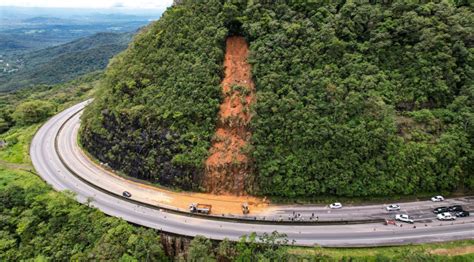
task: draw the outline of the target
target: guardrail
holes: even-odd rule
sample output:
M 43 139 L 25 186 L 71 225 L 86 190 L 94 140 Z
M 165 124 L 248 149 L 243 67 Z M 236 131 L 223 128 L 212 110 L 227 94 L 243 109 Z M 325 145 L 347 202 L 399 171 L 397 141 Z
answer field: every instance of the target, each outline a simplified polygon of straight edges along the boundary
M 84 178 L 72 169 L 63 158 L 59 152 L 58 143 L 58 137 L 64 127 L 71 119 L 84 110 L 83 108 L 73 114 L 63 123 L 61 125 L 58 131 L 55 135 L 54 148 L 61 162 L 71 174 L 72 174 L 78 179 L 90 186 L 104 193 L 121 199 L 128 202 L 161 211 L 191 217 L 197 217 L 205 219 L 210 219 L 224 221 L 231 221 L 243 223 L 260 224 L 291 225 L 332 225 L 355 224 L 380 223 L 384 222 L 386 218 L 376 218 L 356 220 L 349 220 L 345 219 L 337 220 L 301 220 L 295 221 L 276 219 L 275 218 L 269 219 L 265 219 L 265 217 L 249 216 L 217 215 L 212 214 L 207 215 L 196 213 L 192 213 L 175 208 L 151 204 L 133 199 L 124 197 L 121 195 L 101 187 Z

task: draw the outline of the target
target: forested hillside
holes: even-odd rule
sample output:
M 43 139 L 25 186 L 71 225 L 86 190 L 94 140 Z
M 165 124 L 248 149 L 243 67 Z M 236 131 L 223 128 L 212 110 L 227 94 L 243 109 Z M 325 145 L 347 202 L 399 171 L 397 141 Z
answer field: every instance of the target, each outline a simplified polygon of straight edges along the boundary
M 18 61 L 22 61 L 18 71 L 12 74 L 4 75 L 0 80 L 0 91 L 8 91 L 40 84 L 55 84 L 70 81 L 79 76 L 105 68 L 112 57 L 116 54 L 126 49 L 133 36 L 133 33 L 99 33 L 92 36 L 79 39 L 69 43 L 15 56 L 13 57 Z
M 250 147 L 244 149 L 253 156 L 255 185 L 249 189 L 253 194 L 293 197 L 327 195 L 347 196 L 406 195 L 427 192 L 458 192 L 474 190 L 474 84 L 474 21 L 473 6 L 467 1 L 439 1 L 417 4 L 406 1 L 385 1 L 375 4 L 352 1 L 311 2 L 301 1 L 276 2 L 258 1 L 236 4 L 226 1 L 186 1 L 167 10 L 163 17 L 138 36 L 128 50 L 115 58 L 109 67 L 96 99 L 83 115 L 82 143 L 94 156 L 129 175 L 170 186 L 199 190 L 204 166 L 217 122 L 218 107 L 222 100 L 219 86 L 223 76 L 223 58 L 226 37 L 239 34 L 247 39 L 250 49 L 249 59 L 256 90 L 256 98 L 251 125 L 252 138 Z
M 168 9 L 157 23 L 153 24 L 135 39 L 127 51 L 112 59 L 103 82 L 103 87 L 99 89 L 94 103 L 83 114 L 82 143 L 92 154 L 112 167 L 120 169 L 129 175 L 168 185 L 189 189 L 198 187 L 200 177 L 203 173 L 203 162 L 207 156 L 220 102 L 220 82 L 223 75 L 224 44 L 228 30 L 222 26 L 221 6 L 217 1 L 213 4 L 205 3 L 193 3 Z
M 158 231 L 130 224 L 119 218 L 111 217 L 92 207 L 93 203 L 79 204 L 71 192 L 56 192 L 35 173 L 28 154 L 32 137 L 47 117 L 91 96 L 99 82 L 101 74 L 90 74 L 73 81 L 53 86 L 38 86 L 7 94 L 0 95 L 0 113 L 2 118 L 8 119 L 6 129 L 4 121 L 0 119 L 0 141 L 4 142 L 0 148 L 0 261 L 267 261 L 272 260 L 307 261 L 375 260 L 382 261 L 404 260 L 411 259 L 441 261 L 473 261 L 473 255 L 469 253 L 474 244 L 473 240 L 405 247 L 395 247 L 372 249 L 351 249 L 293 248 L 281 245 L 289 242 L 284 236 L 275 232 L 271 234 L 259 236 L 252 234 L 235 243 L 225 240 L 219 243 L 199 236 L 191 241 L 174 236 L 170 236 Z

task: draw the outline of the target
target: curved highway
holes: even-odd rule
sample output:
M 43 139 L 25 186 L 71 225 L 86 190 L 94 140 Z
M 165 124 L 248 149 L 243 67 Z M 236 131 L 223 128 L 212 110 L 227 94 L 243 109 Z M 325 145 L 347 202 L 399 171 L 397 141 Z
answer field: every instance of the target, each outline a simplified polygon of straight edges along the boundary
M 461 218 L 453 222 L 442 222 L 434 220 L 434 216 L 430 211 L 432 207 L 453 204 L 460 204 L 472 208 L 473 203 L 471 198 L 451 200 L 439 205 L 434 205 L 428 201 L 404 204 L 410 215 L 414 215 L 417 221 L 416 225 L 386 226 L 379 223 L 344 225 L 309 225 L 273 224 L 263 224 L 202 218 L 180 214 L 152 207 L 156 204 L 168 208 L 174 208 L 165 204 L 168 196 L 156 192 L 151 189 L 140 187 L 134 183 L 111 174 L 97 166 L 84 156 L 77 144 L 77 133 L 80 121 L 79 117 L 82 110 L 89 102 L 85 101 L 59 113 L 42 126 L 33 139 L 30 149 L 30 153 L 34 166 L 41 177 L 59 191 L 68 190 L 75 192 L 79 202 L 87 202 L 109 215 L 119 217 L 133 223 L 180 235 L 191 236 L 201 235 L 218 240 L 225 239 L 238 240 L 241 236 L 254 232 L 258 234 L 269 233 L 276 230 L 287 235 L 289 240 L 298 245 L 349 246 L 397 245 L 410 243 L 431 242 L 464 239 L 474 239 L 474 220 L 470 218 Z M 343 217 L 365 216 L 371 218 L 389 217 L 381 205 L 350 207 L 335 211 L 323 207 L 305 206 L 297 208 L 303 215 L 316 212 L 322 220 Z M 273 208 L 267 218 L 283 218 L 295 211 L 294 207 Z M 120 197 L 120 193 L 126 189 L 133 193 L 133 201 Z M 98 188 L 107 188 L 107 192 Z

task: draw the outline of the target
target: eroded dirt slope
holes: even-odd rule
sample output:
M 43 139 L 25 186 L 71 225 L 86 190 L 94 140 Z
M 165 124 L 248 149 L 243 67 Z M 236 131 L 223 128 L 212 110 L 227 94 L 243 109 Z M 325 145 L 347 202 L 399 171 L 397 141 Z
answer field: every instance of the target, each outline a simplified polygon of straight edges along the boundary
M 246 152 L 246 146 L 248 145 L 251 134 L 248 127 L 252 116 L 250 107 L 255 101 L 255 89 L 251 74 L 251 66 L 247 63 L 248 51 L 248 46 L 244 38 L 239 36 L 232 36 L 227 39 L 226 46 L 226 51 L 224 64 L 225 68 L 225 77 L 222 83 L 222 91 L 224 98 L 223 102 L 220 107 L 217 129 L 210 150 L 210 155 L 205 164 L 206 167 L 203 185 L 208 192 L 220 194 L 231 194 L 242 195 L 246 193 L 246 185 L 252 183 L 249 181 L 252 169 L 251 160 Z

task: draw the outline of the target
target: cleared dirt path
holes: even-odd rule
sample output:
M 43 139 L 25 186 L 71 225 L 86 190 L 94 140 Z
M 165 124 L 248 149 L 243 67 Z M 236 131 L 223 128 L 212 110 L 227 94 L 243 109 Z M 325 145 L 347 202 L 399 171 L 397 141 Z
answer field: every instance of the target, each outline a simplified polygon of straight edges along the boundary
M 217 129 L 210 150 L 210 155 L 205 164 L 206 168 L 203 184 L 207 191 L 216 194 L 222 194 L 245 195 L 247 186 L 253 182 L 249 180 L 252 169 L 251 160 L 245 151 L 250 139 L 251 134 L 248 127 L 252 116 L 251 110 L 251 106 L 255 101 L 255 87 L 251 75 L 251 66 L 247 63 L 248 51 L 248 46 L 244 37 L 236 36 L 232 36 L 227 39 L 226 44 L 226 51 L 224 64 L 225 68 L 225 77 L 222 83 L 222 91 L 224 99 L 220 107 Z
M 14 169 L 31 170 L 32 168 L 32 166 L 28 164 L 21 164 L 8 162 L 1 159 L 0 160 L 0 167 L 8 168 L 10 169 Z

